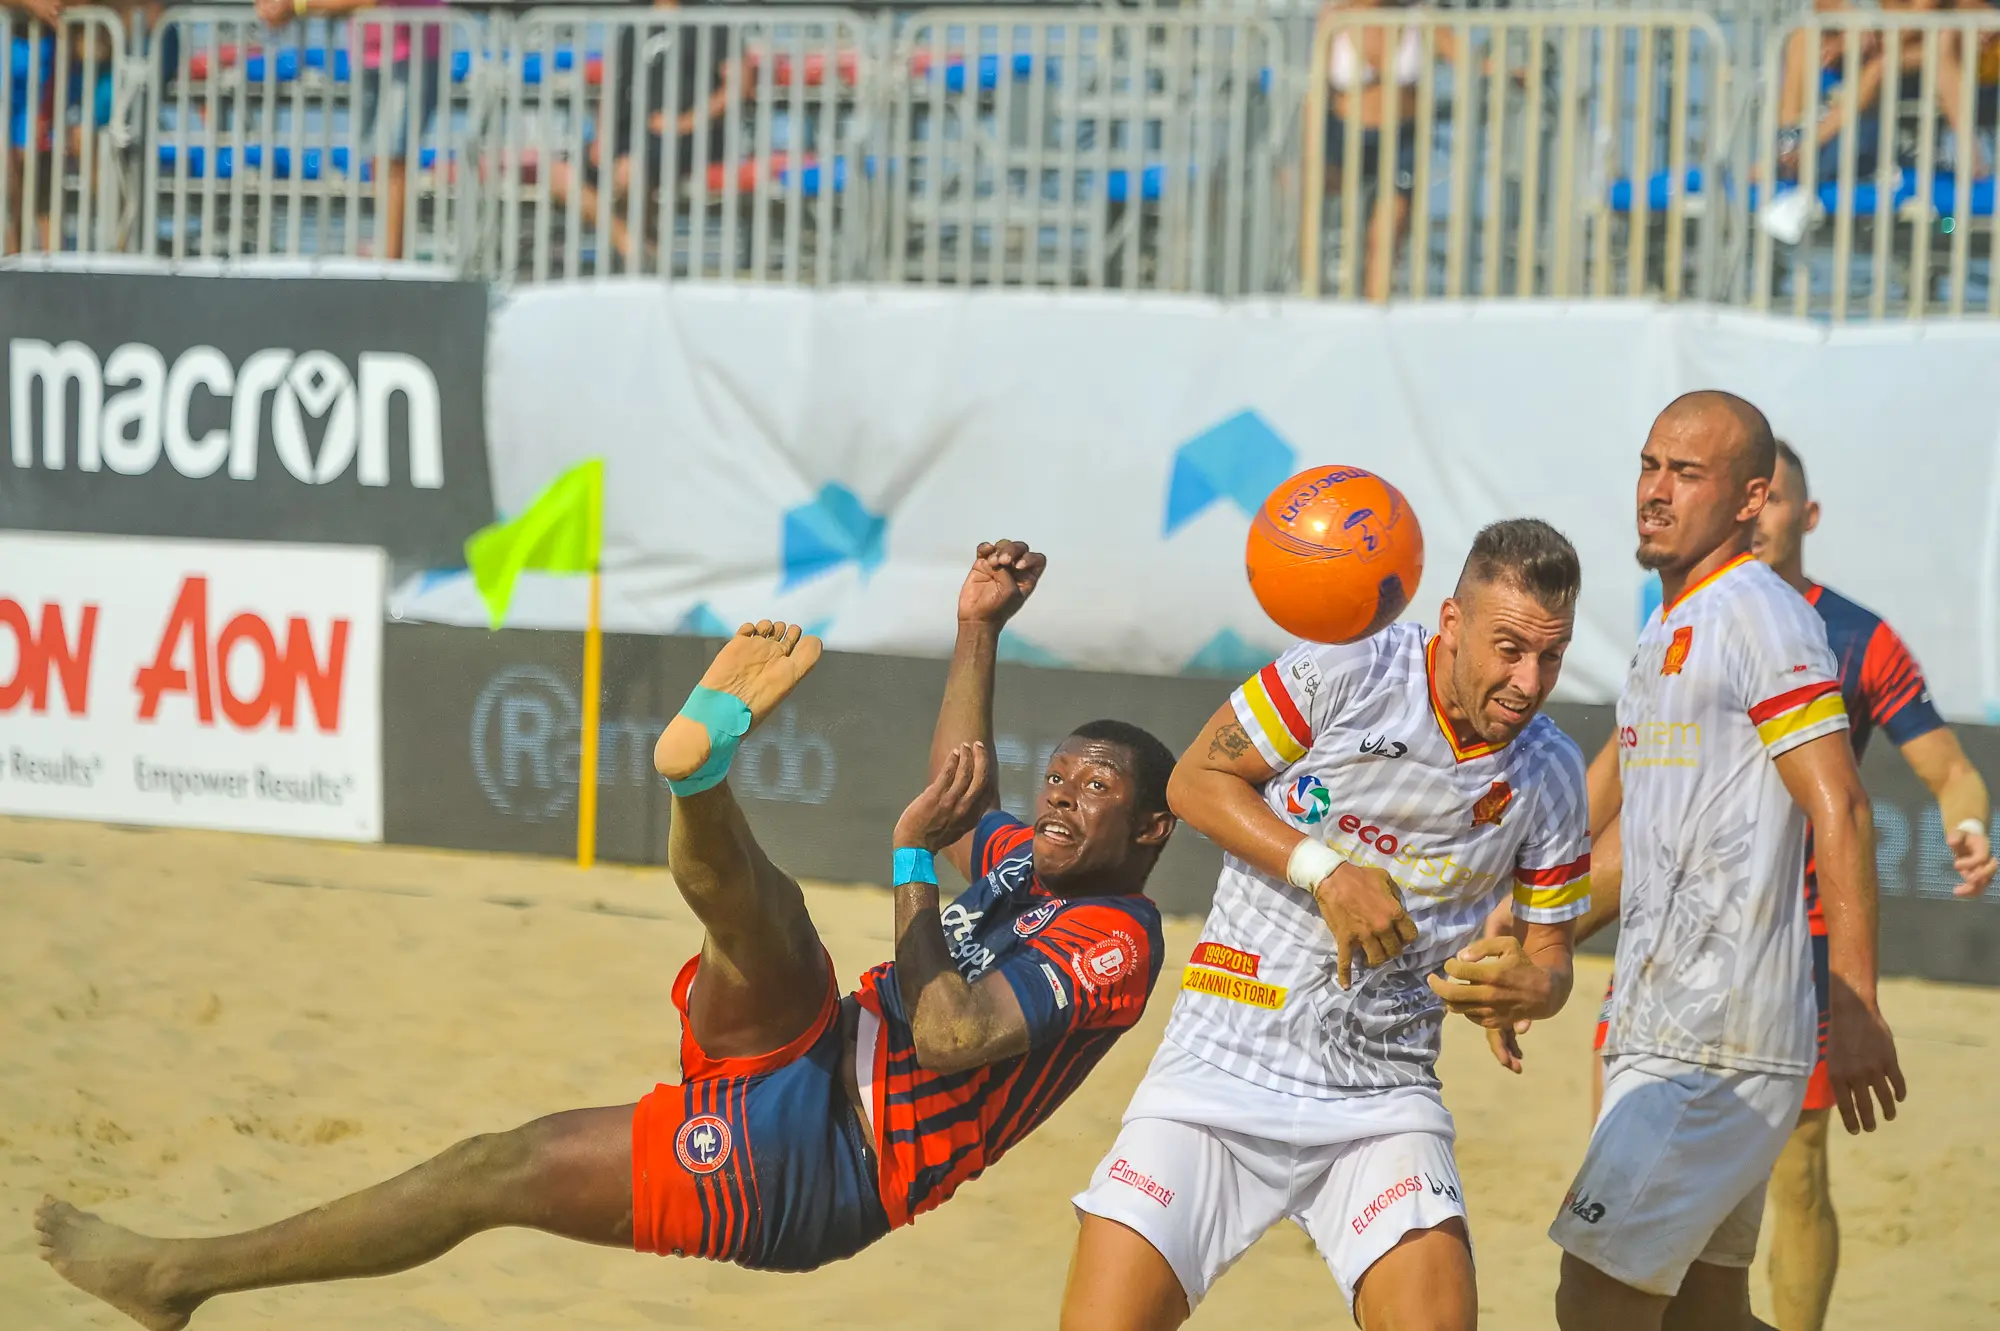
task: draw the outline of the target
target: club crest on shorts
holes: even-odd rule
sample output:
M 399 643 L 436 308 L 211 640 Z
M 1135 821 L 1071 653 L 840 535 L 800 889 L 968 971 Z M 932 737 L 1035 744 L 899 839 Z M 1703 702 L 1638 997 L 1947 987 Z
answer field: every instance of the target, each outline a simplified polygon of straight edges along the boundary
M 1137 952 L 1136 944 L 1122 932 L 1114 932 L 1083 951 L 1077 958 L 1079 975 L 1092 987 L 1113 985 L 1131 971 L 1136 960 Z
M 1487 793 L 1480 797 L 1473 805 L 1471 823 L 1472 827 L 1487 826 L 1500 826 L 1505 812 L 1510 805 L 1514 795 L 1511 786 L 1505 781 L 1495 780 Z
M 1693 628 L 1690 624 L 1676 629 L 1662 659 L 1660 670 L 1662 676 L 1677 675 L 1682 672 L 1691 649 Z
M 717 1116 L 703 1114 L 686 1120 L 675 1137 L 675 1149 L 679 1161 L 689 1172 L 699 1175 L 712 1174 L 726 1163 L 732 1149 L 732 1135 L 728 1124 Z
M 1014 931 L 1019 937 L 1026 938 L 1035 934 L 1052 920 L 1060 907 L 1061 902 L 1049 901 L 1035 907 L 1017 917 L 1013 924 Z
M 1285 809 L 1288 816 L 1301 825 L 1310 826 L 1322 821 L 1330 808 L 1330 795 L 1318 776 L 1307 774 L 1299 776 L 1291 785 L 1285 796 Z

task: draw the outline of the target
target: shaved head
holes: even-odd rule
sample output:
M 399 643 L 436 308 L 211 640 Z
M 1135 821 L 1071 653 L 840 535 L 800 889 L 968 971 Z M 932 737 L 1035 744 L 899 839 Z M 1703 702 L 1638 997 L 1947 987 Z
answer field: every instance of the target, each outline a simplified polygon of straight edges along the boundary
M 1689 573 L 1714 566 L 1748 549 L 1753 527 L 1768 497 L 1777 456 L 1776 443 L 1764 414 L 1742 397 L 1716 390 L 1703 390 L 1677 397 L 1657 416 L 1641 452 L 1641 470 L 1638 497 L 1639 564 L 1660 573 L 1664 592 L 1671 600 Z
M 1744 398 L 1721 390 L 1699 390 L 1681 395 L 1668 405 L 1656 420 L 1656 426 L 1669 425 L 1705 433 L 1718 431 L 1717 442 L 1728 458 L 1733 473 L 1739 481 L 1771 480 L 1777 461 L 1777 441 L 1763 412 Z M 1720 452 L 1715 460 L 1720 463 L 1724 458 Z

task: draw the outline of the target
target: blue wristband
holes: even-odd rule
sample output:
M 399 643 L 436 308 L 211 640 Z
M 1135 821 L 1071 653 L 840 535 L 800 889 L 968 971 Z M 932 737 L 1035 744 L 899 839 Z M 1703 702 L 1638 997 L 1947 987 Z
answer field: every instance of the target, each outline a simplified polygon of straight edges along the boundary
M 938 883 L 932 853 L 922 848 L 896 848 L 893 853 L 892 886 L 899 886 L 917 881 L 934 886 Z

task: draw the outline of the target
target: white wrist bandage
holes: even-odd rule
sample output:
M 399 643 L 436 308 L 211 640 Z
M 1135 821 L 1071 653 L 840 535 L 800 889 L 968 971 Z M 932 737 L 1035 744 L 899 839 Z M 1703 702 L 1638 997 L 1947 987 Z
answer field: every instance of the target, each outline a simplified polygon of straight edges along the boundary
M 1987 835 L 1987 826 L 1976 818 L 1967 818 L 1955 825 L 1955 830 L 1961 833 L 1983 836 Z
M 1319 883 L 1344 863 L 1345 859 L 1317 840 L 1308 837 L 1301 840 L 1291 853 L 1287 863 L 1286 876 L 1291 885 L 1309 894 L 1314 894 Z

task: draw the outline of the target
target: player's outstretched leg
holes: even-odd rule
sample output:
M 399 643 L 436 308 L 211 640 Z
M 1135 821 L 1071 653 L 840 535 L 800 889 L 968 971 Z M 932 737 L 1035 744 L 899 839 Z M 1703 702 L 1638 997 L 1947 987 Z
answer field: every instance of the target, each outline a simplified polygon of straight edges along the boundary
M 656 747 L 655 762 L 674 794 L 668 853 L 668 869 L 707 933 L 688 1002 L 691 1035 L 711 1057 L 755 1057 L 782 1048 L 807 1029 L 822 1010 L 831 981 L 830 967 L 797 883 L 763 854 L 726 783 L 728 765 L 741 738 L 772 712 L 818 661 L 821 642 L 784 623 L 762 622 L 742 626 L 711 663 L 681 714 L 668 724 Z
M 62 1277 L 154 1331 L 178 1331 L 202 1303 L 218 1295 L 270 1286 L 392 1274 L 435 1259 L 475 1233 L 505 1225 L 535 1228 L 581 1241 L 629 1248 L 632 1232 L 631 1105 L 556 1113 L 507 1132 L 472 1137 L 398 1177 L 270 1226 L 232 1235 L 202 1239 L 161 1239 L 135 1233 L 47 1197 L 34 1217 L 42 1256 Z

